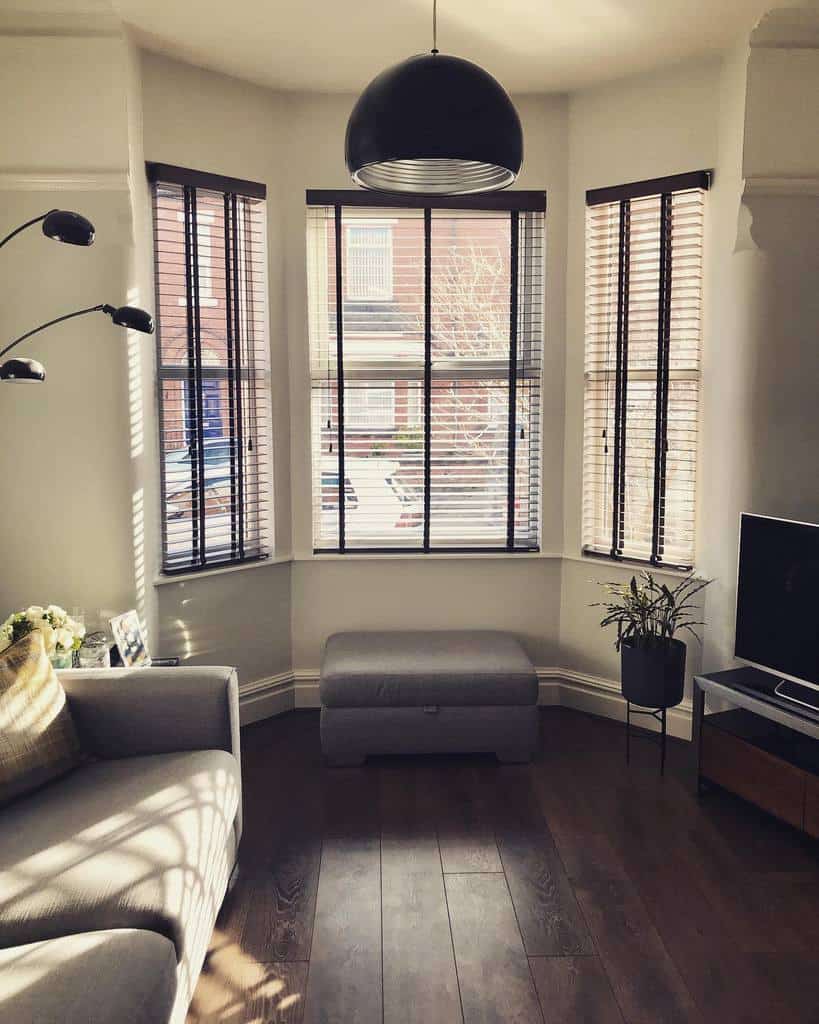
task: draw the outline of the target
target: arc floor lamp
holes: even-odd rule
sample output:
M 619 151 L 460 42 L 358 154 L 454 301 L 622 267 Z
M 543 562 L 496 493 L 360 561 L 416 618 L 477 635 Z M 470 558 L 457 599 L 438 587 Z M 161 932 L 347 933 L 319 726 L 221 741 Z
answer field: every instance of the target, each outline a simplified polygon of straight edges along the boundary
M 25 229 L 41 221 L 44 236 L 64 243 L 81 246 L 88 246 L 94 243 L 95 231 L 93 224 L 80 214 L 70 211 L 53 209 L 24 223 L 0 240 L 0 248 Z M 0 359 L 10 351 L 36 333 L 61 322 L 93 312 L 102 312 L 110 316 L 114 324 L 133 330 L 149 334 L 153 333 L 154 327 L 151 315 L 138 307 L 126 306 L 117 307 L 107 304 L 98 304 L 57 317 L 30 330 L 12 341 L 0 350 Z M 33 359 L 13 357 L 0 364 L 0 381 L 41 382 L 45 380 L 46 372 L 42 364 Z

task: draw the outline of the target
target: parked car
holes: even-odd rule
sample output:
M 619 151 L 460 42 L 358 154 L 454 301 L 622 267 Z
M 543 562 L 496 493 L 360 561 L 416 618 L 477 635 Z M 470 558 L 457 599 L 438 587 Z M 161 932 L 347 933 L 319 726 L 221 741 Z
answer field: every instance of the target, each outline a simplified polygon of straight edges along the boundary
M 401 481 L 401 464 L 394 460 L 352 457 L 345 459 L 345 534 L 347 539 L 365 537 L 389 544 L 413 543 L 423 527 L 423 502 L 413 489 Z M 338 459 L 332 456 L 324 456 L 321 470 L 321 502 L 322 534 L 332 537 L 337 527 L 339 490 Z
M 203 441 L 204 477 L 205 482 L 229 477 L 231 465 L 231 441 L 227 438 L 208 438 Z M 172 490 L 181 490 L 192 485 L 192 446 L 186 446 L 167 452 L 165 456 L 165 491 L 169 496 Z
M 222 545 L 228 546 L 231 542 L 233 526 L 231 512 L 232 491 L 230 476 L 224 476 L 207 480 L 207 472 L 204 487 L 205 530 L 209 549 Z M 192 534 L 192 515 L 194 507 L 194 493 L 189 481 L 188 485 L 168 494 L 166 505 L 167 550 L 171 554 L 187 550 L 190 546 Z

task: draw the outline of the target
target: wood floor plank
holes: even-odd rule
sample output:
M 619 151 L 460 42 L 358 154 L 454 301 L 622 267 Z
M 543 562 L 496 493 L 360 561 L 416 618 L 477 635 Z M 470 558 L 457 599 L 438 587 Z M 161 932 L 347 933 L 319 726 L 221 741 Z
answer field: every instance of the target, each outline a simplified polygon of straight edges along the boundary
M 642 900 L 668 952 L 682 976 L 704 1019 L 718 1024 L 724 1020 L 741 1021 L 745 1024 L 766 1024 L 776 1017 L 777 995 L 761 975 L 751 969 L 748 959 L 734 943 L 724 918 L 700 886 L 698 873 L 686 860 L 665 827 L 657 827 L 662 818 L 656 806 L 645 806 L 642 801 L 629 801 L 623 805 L 611 827 L 610 835 L 628 866 L 632 881 L 638 885 Z
M 607 826 L 595 804 L 594 794 L 581 788 L 587 784 L 582 772 L 563 765 L 554 769 L 550 778 L 536 778 L 538 794 L 548 792 L 547 787 L 562 786 L 569 800 L 576 796 L 575 817 L 560 834 L 557 844 L 588 926 L 627 1024 L 689 1024 L 702 1019 L 690 992 L 664 945 L 627 869 L 627 862 L 605 833 L 590 830 Z
M 211 955 L 197 985 L 195 996 L 187 1017 L 187 1024 L 257 1024 L 261 1020 L 267 1024 L 302 1024 L 305 988 L 308 966 L 306 962 L 294 963 L 259 964 L 245 956 L 237 945 L 232 943 Z
M 496 768 L 496 763 L 489 763 L 487 758 L 445 758 L 435 762 L 435 772 L 429 776 L 437 807 L 436 823 L 444 873 L 489 872 L 501 872 L 502 866 L 494 835 L 491 791 L 486 779 Z
M 778 998 L 775 1014 L 771 1021 L 776 1020 L 777 1024 L 819 1024 L 819 972 L 816 968 L 816 951 L 810 955 L 789 953 L 783 954 L 749 954 L 748 958 L 754 971 L 765 979 L 776 993 Z
M 310 956 L 313 923 L 321 857 L 321 840 L 318 836 L 283 834 L 279 847 L 269 857 L 266 864 L 254 867 L 249 876 L 240 876 L 237 886 L 246 905 L 241 931 L 242 946 L 249 955 L 261 961 L 307 961 Z
M 377 775 L 371 767 L 333 770 L 325 773 L 325 820 L 320 872 L 304 1016 L 304 1024 L 382 1024 L 382 1008 L 380 826 L 378 816 Z
M 324 841 L 304 1016 L 305 1024 L 380 1024 L 382 1017 L 380 864 L 379 840 L 375 838 L 334 838 Z
M 383 838 L 382 843 L 382 877 L 384 1024 L 456 1024 L 462 1020 L 459 994 L 439 852 L 435 837 L 417 839 Z
M 581 955 L 593 954 L 595 949 L 553 839 L 544 821 L 531 786 L 528 767 L 501 767 L 496 792 L 495 827 L 497 844 L 509 886 L 526 952 L 531 957 Z
M 595 834 L 587 854 L 578 856 L 572 880 L 578 900 L 624 1016 L 630 1024 L 691 1024 L 702 1020 L 688 989 L 666 949 L 641 899 L 622 862 L 605 837 Z
M 442 870 L 430 793 L 417 762 L 401 761 L 380 771 L 384 1020 L 384 1024 L 459 1024 L 462 1018 Z
M 611 986 L 600 961 L 597 956 L 530 958 L 530 964 L 544 1019 L 545 1024 L 623 1024 L 623 1018 L 613 994 Z
M 544 1024 L 504 875 L 498 874 L 447 874 L 445 881 L 463 1010 L 464 1024 Z

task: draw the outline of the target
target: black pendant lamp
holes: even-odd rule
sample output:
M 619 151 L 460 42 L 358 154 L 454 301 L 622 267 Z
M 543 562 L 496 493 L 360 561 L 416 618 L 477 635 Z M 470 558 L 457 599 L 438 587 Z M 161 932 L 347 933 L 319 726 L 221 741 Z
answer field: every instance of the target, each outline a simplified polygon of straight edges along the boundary
M 520 170 L 523 152 L 522 130 L 518 114 L 503 87 L 485 70 L 462 58 L 440 54 L 437 48 L 437 9 L 433 0 L 433 51 L 414 56 L 382 72 L 364 89 L 353 110 L 347 126 L 345 149 L 347 167 L 355 183 L 367 189 L 404 194 L 453 195 L 494 191 L 512 185 Z

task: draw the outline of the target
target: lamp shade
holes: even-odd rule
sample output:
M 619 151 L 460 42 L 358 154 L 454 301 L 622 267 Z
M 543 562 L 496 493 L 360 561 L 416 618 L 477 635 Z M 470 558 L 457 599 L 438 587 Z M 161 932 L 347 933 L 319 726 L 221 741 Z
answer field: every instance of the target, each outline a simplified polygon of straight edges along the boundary
M 488 72 L 466 59 L 434 53 L 416 55 L 379 74 L 364 90 L 353 109 L 347 127 L 345 149 L 347 166 L 355 182 L 363 187 L 387 192 L 449 195 L 493 191 L 514 183 L 522 164 L 523 144 L 520 119 L 506 91 Z
M 46 236 L 58 241 L 79 246 L 89 246 L 94 243 L 95 229 L 92 223 L 83 216 L 75 212 L 60 210 L 52 210 L 43 218 L 42 231 Z
M 10 358 L 0 366 L 0 381 L 31 382 L 43 382 L 46 377 L 46 371 L 42 364 L 33 359 L 19 358 Z
M 151 315 L 139 307 L 123 306 L 113 310 L 110 314 L 114 324 L 143 333 L 152 334 L 154 330 L 154 324 Z

